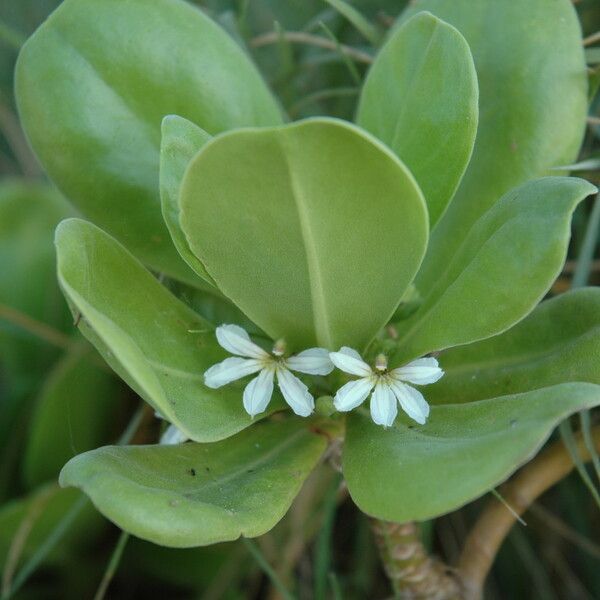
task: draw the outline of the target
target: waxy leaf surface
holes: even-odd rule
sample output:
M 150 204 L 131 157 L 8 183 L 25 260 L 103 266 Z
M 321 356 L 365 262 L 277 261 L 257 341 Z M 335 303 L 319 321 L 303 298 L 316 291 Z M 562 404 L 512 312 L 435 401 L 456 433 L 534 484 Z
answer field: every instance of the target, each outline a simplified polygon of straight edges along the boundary
M 197 8 L 178 0 L 65 0 L 22 48 L 16 71 L 16 91 L 21 119 L 32 146 L 51 178 L 74 204 L 89 218 L 109 231 L 140 258 L 159 271 L 194 282 L 196 278 L 175 251 L 161 216 L 158 183 L 161 121 L 166 114 L 180 114 L 212 134 L 242 126 L 280 124 L 280 110 L 248 58 L 232 39 Z
M 581 200 L 596 192 L 596 188 L 584 180 L 573 178 L 545 178 L 525 184 L 507 194 L 477 221 L 451 260 L 443 261 L 445 268 L 417 311 L 406 320 L 398 323 L 399 343 L 394 362 L 404 362 L 430 352 L 483 339 L 504 331 L 529 313 L 543 297 L 563 267 L 570 237 L 570 223 L 572 212 Z
M 468 402 L 501 395 L 518 393 L 566 382 L 586 382 L 600 384 L 600 289 L 588 288 L 568 292 L 541 304 L 527 317 L 504 333 L 480 342 L 449 350 L 439 358 L 445 373 L 444 377 L 436 384 L 427 388 L 427 400 L 434 403 L 451 403 Z
M 127 383 L 167 419 L 193 439 L 200 441 L 213 441 L 227 437 L 250 425 L 252 421 L 242 407 L 243 383 L 236 383 L 217 390 L 208 389 L 203 382 L 204 371 L 229 355 L 217 344 L 212 326 L 171 294 L 120 244 L 92 224 L 76 219 L 61 222 L 56 235 L 59 280 L 83 332 L 98 349 L 107 361 Z M 270 407 L 275 408 L 278 403 L 272 402 Z
M 405 163 L 418 181 L 427 202 L 431 227 L 436 223 L 450 201 L 467 167 L 475 141 L 478 116 L 478 97 L 477 76 L 468 44 L 457 30 L 429 13 L 420 13 L 394 31 L 377 56 L 363 87 L 356 122 L 387 144 Z
M 190 250 L 185 235 L 181 229 L 179 219 L 180 215 L 179 200 L 179 195 L 181 184 L 187 165 L 193 157 L 211 137 L 208 133 L 184 118 L 174 115 L 169 115 L 162 121 L 162 132 L 160 152 L 160 192 L 163 217 L 171 235 L 174 244 L 178 252 L 195 273 L 210 283 L 213 283 L 205 268 L 195 255 Z
M 380 519 L 399 522 L 430 519 L 456 509 L 497 486 L 536 452 L 559 422 L 572 413 L 600 404 L 600 386 L 584 383 L 558 385 L 517 395 L 505 396 L 466 404 L 434 406 L 427 424 L 423 426 L 410 426 L 398 421 L 386 431 L 373 423 L 367 411 L 362 410 L 349 416 L 343 456 L 343 470 L 351 496 L 361 510 Z
M 219 136 L 205 145 L 188 166 L 182 187 L 180 201 L 182 226 L 192 251 L 201 261 L 221 291 L 273 339 L 284 337 L 297 351 L 316 344 L 333 350 L 344 344 L 361 349 L 367 344 L 392 314 L 420 264 L 427 242 L 427 214 L 422 195 L 410 173 L 390 151 L 356 126 L 332 119 L 313 119 L 282 127 L 236 131 Z
M 326 437 L 309 432 L 304 421 L 292 418 L 288 421 L 260 423 L 230 439 L 212 444 L 189 443 L 175 446 L 157 446 L 105 447 L 75 457 L 62 469 L 60 485 L 81 487 L 100 511 L 125 531 L 158 544 L 177 547 L 201 546 L 236 539 L 241 536 L 256 537 L 270 530 L 285 514 L 305 479 L 316 464 L 326 447 Z
M 587 110 L 587 73 L 578 18 L 571 0 L 528 0 L 524 2 L 489 0 L 415 0 L 401 18 L 407 18 L 416 12 L 427 10 L 457 28 L 466 39 L 473 54 L 479 82 L 480 112 L 477 138 L 472 158 L 459 188 L 444 217 L 433 232 L 427 256 L 418 280 L 418 286 L 425 294 L 435 284 L 446 263 L 455 252 L 475 221 L 506 192 L 528 180 L 551 174 L 554 167 L 574 163 L 584 133 Z

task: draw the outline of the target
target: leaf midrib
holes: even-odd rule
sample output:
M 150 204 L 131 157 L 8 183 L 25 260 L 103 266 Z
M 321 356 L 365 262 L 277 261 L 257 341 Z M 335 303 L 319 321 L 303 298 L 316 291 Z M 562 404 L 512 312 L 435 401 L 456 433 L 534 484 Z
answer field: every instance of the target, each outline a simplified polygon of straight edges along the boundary
M 311 305 L 314 322 L 314 333 L 318 343 L 328 348 L 332 348 L 332 342 L 329 313 L 327 309 L 326 294 L 324 289 L 323 276 L 318 257 L 316 240 L 310 222 L 310 217 L 306 208 L 306 204 L 303 200 L 302 186 L 295 176 L 288 155 L 289 146 L 285 137 L 281 135 L 278 140 L 287 174 L 294 203 L 299 220 L 300 230 L 306 257 L 311 296 Z

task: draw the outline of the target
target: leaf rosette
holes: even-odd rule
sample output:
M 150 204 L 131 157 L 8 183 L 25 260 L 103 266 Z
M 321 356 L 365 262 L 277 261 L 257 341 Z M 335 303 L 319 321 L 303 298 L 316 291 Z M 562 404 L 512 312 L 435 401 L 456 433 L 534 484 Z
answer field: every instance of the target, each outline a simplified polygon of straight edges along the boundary
M 364 81 L 355 124 L 325 116 L 282 125 L 279 107 L 248 60 L 215 24 L 178 0 L 131 1 L 66 0 L 23 48 L 17 72 L 17 100 L 30 141 L 51 177 L 94 224 L 78 219 L 65 220 L 57 229 L 58 279 L 83 332 L 110 365 L 178 434 L 164 439 L 193 440 L 184 444 L 99 448 L 72 459 L 62 470 L 61 484 L 81 487 L 108 518 L 135 535 L 169 546 L 195 546 L 264 533 L 281 518 L 332 438 L 343 438 L 343 470 L 352 498 L 365 513 L 391 521 L 427 519 L 454 509 L 495 487 L 536 451 L 563 417 L 600 403 L 597 372 L 597 291 L 576 291 L 540 304 L 565 262 L 573 210 L 596 189 L 582 179 L 547 176 L 555 165 L 572 163 L 585 127 L 586 69 L 572 3 L 534 0 L 518 8 L 491 0 L 425 0 L 416 3 L 389 34 Z M 170 289 L 192 286 L 197 306 L 172 292 L 139 262 L 181 281 Z M 542 14 L 548 26 L 533 40 L 528 26 Z M 130 27 L 139 32 L 123 52 L 122 30 Z M 297 362 L 317 358 L 333 360 L 330 368 Z M 236 343 L 217 338 L 225 331 L 239 333 Z M 537 65 L 516 78 L 517 65 Z M 371 414 L 362 404 L 371 393 Z

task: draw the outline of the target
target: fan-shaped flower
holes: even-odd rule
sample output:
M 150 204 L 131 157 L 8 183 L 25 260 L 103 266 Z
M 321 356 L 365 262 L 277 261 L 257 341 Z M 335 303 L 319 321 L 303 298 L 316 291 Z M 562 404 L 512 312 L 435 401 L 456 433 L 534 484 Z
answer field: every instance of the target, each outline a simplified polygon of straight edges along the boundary
M 397 402 L 409 417 L 421 424 L 425 423 L 429 415 L 430 408 L 422 394 L 416 389 L 404 382 L 420 385 L 434 383 L 445 374 L 434 357 L 420 358 L 396 369 L 388 370 L 387 358 L 382 354 L 377 357 L 374 368 L 368 365 L 356 350 L 343 346 L 339 351 L 330 353 L 332 363 L 346 373 L 359 376 L 359 379 L 348 382 L 337 391 L 333 402 L 338 411 L 346 412 L 358 407 L 369 395 L 373 389 L 370 405 L 371 416 L 375 423 L 388 427 L 392 425 L 397 415 Z
M 252 417 L 265 410 L 272 396 L 275 376 L 284 399 L 297 415 L 307 417 L 314 411 L 314 398 L 308 390 L 307 386 L 290 371 L 294 371 L 312 375 L 328 375 L 334 367 L 329 357 L 329 352 L 321 348 L 312 348 L 305 350 L 294 356 L 285 357 L 285 343 L 281 341 L 276 342 L 270 354 L 254 343 L 244 329 L 236 325 L 227 324 L 219 326 L 216 330 L 217 340 L 222 347 L 236 356 L 228 358 L 208 369 L 204 374 L 205 384 L 211 388 L 217 388 L 259 371 L 258 376 L 250 381 L 244 390 L 243 397 L 244 408 Z

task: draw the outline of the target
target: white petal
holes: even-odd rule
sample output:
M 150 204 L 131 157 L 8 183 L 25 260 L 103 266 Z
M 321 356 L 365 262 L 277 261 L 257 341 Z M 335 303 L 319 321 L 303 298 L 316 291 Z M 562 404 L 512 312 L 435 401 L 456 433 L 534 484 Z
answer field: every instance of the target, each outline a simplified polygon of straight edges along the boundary
M 307 386 L 303 383 L 288 370 L 283 368 L 277 370 L 278 383 L 285 400 L 292 409 L 297 415 L 305 417 L 310 415 L 314 409 L 314 398 L 308 391 Z
M 322 348 L 309 348 L 286 360 L 286 364 L 289 369 L 300 372 L 313 375 L 327 375 L 335 368 L 329 357 L 329 351 Z
M 369 365 L 363 361 L 360 355 L 354 350 L 348 347 L 342 347 L 339 351 L 330 353 L 330 358 L 334 365 L 343 371 L 350 374 L 362 377 L 366 377 L 370 375 L 372 371 Z
M 167 428 L 162 435 L 160 439 L 160 445 L 173 445 L 180 444 L 187 441 L 189 438 L 180 430 L 176 426 L 171 424 Z
M 412 387 L 399 382 L 393 382 L 391 387 L 402 408 L 407 414 L 411 418 L 420 424 L 424 424 L 429 416 L 430 408 L 423 396 L 419 391 Z
M 231 357 L 209 368 L 204 374 L 205 386 L 215 389 L 246 376 L 255 373 L 263 368 L 262 362 L 255 359 L 247 359 L 236 357 Z
M 398 409 L 398 404 L 395 396 L 389 385 L 382 383 L 378 383 L 371 397 L 370 406 L 371 415 L 374 422 L 385 427 L 390 427 L 393 423 L 397 415 Z
M 367 397 L 370 392 L 374 387 L 374 383 L 367 377 L 344 384 L 337 392 L 334 399 L 334 404 L 337 410 L 341 412 L 347 412 L 359 406 Z
M 251 341 L 247 332 L 242 328 L 236 325 L 230 324 L 226 324 L 217 327 L 216 332 L 217 339 L 220 345 L 229 352 L 236 355 L 252 358 L 264 358 L 269 356 L 267 352 Z
M 255 378 L 245 387 L 243 395 L 243 405 L 249 415 L 253 417 L 258 414 L 263 412 L 266 408 L 271 398 L 273 391 L 274 369 L 263 369 L 256 378 Z
M 405 381 L 419 385 L 435 383 L 444 375 L 444 371 L 440 368 L 437 360 L 432 357 L 428 357 L 415 360 L 402 367 L 393 370 L 390 375 L 401 381 Z

